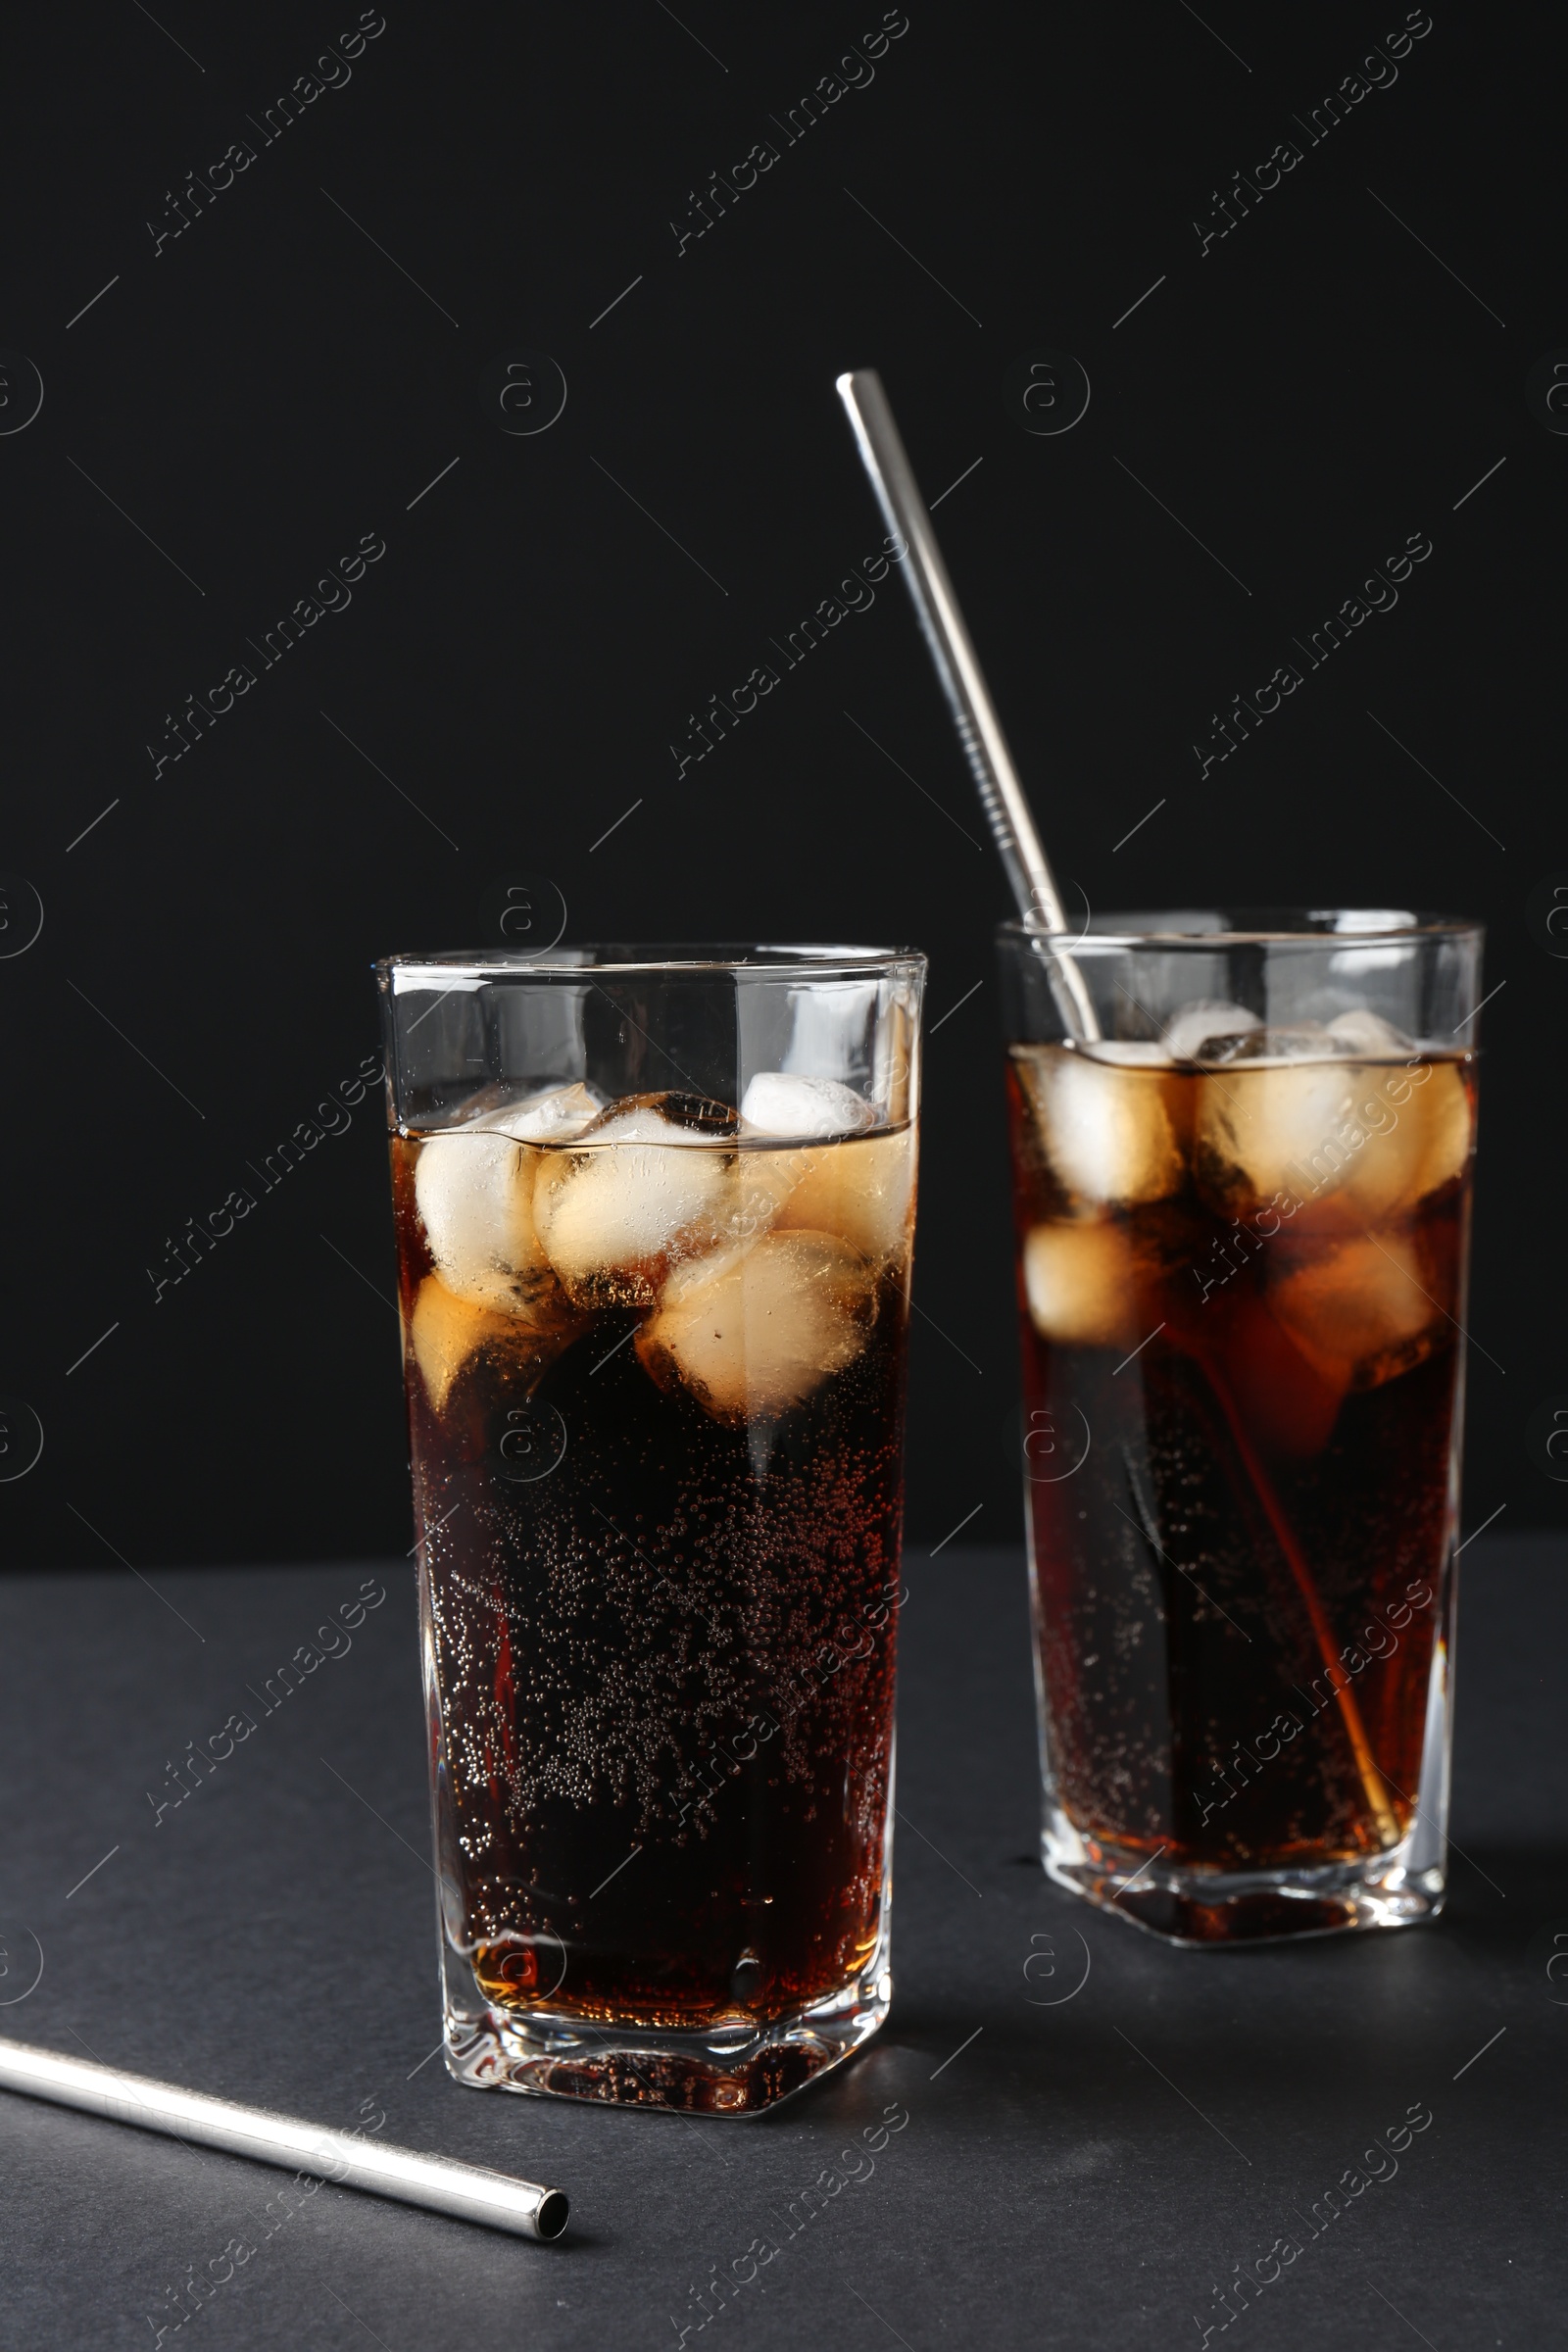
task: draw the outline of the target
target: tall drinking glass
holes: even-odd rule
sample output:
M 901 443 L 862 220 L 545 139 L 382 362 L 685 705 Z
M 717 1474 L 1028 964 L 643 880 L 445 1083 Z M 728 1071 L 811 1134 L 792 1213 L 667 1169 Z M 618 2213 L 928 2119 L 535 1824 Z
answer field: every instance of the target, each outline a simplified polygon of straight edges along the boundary
M 377 966 L 387 1034 L 392 1154 L 430 1746 L 447 2064 L 466 2082 L 614 2103 L 739 2114 L 764 2108 L 850 2054 L 882 2024 L 889 2001 L 890 1821 L 906 1322 L 913 1214 L 922 957 L 854 947 L 607 948 L 393 958 Z
M 1437 1913 L 1445 1887 L 1459 1457 L 1481 933 L 1466 923 L 1379 911 L 1195 912 L 1106 918 L 1071 948 L 1103 1035 L 1088 1043 L 1066 1033 L 1051 953 L 1016 923 L 1000 934 L 1014 1169 L 1025 1401 L 1023 1442 L 1044 1788 L 1043 1859 L 1055 1881 L 1175 1941 L 1199 1943 L 1405 1924 Z

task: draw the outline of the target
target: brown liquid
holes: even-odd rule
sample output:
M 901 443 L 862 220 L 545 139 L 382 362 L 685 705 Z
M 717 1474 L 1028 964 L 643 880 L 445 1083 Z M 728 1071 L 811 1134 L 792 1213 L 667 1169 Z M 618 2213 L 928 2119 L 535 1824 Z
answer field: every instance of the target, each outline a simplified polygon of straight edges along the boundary
M 481 1988 L 499 2006 L 649 2028 L 761 2023 L 844 1988 L 875 1953 L 881 1926 L 899 1561 L 907 1232 L 866 1283 L 855 1356 L 800 1400 L 762 1412 L 710 1409 L 650 1347 L 647 1308 L 590 1302 L 617 1289 L 595 1278 L 578 1287 L 589 1303 L 543 1314 L 539 1331 L 483 1316 L 444 1395 L 408 1346 L 407 1382 L 418 1525 L 423 1538 L 439 1727 L 437 1809 L 450 1938 L 469 1953 Z M 406 1332 L 433 1262 L 414 1199 L 419 1137 L 392 1141 Z M 817 1148 L 816 1162 L 868 1149 L 851 1142 Z
M 1393 1846 L 1412 1825 L 1435 1643 L 1442 1631 L 1473 1096 L 1472 1070 L 1454 1059 L 1341 1066 L 1347 1097 L 1369 1115 L 1348 1129 L 1340 1122 L 1340 1072 L 1234 1064 L 1216 1072 L 1100 1066 L 1103 1095 L 1075 1097 L 1055 1084 L 1068 1048 L 1014 1048 L 1009 1079 L 1019 1232 L 1026 1433 L 1040 1651 L 1055 1799 L 1084 1838 L 1200 1867 L 1238 1872 L 1351 1860 Z M 1080 1183 L 1106 1136 L 1128 1174 L 1120 1201 L 1086 1198 Z M 1291 1082 L 1320 1089 L 1292 1111 Z

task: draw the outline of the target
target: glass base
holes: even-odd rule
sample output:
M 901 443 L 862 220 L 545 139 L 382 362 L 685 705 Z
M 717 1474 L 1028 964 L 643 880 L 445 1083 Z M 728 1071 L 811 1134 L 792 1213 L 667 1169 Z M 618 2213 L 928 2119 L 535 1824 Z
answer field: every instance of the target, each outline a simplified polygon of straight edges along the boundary
M 446 1954 L 446 2065 L 453 2078 L 466 2085 L 621 2106 L 744 2117 L 773 2107 L 853 2055 L 880 2029 L 888 2013 L 893 1987 L 884 1950 L 865 1973 L 836 1993 L 802 2010 L 771 2021 L 719 2023 L 710 2028 L 663 2029 L 597 2022 L 544 2009 L 507 2010 L 483 1999 L 463 1961 Z M 456 1995 L 459 1976 L 468 1977 L 467 1996 Z
M 1166 1866 L 1135 1851 L 1085 1838 L 1058 1812 L 1042 1832 L 1042 1857 L 1047 1874 L 1057 1885 L 1168 1943 L 1195 1948 L 1229 1943 L 1275 1941 L 1359 1930 L 1405 1927 L 1438 1917 L 1446 1897 L 1445 1858 L 1419 1824 L 1397 1846 L 1355 1861 L 1235 1873 Z

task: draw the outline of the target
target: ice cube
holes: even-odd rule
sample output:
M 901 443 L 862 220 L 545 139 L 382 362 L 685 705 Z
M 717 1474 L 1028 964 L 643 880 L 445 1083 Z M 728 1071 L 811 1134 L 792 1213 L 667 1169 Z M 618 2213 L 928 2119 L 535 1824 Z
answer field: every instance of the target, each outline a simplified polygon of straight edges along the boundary
M 602 1108 L 590 1126 L 580 1130 L 575 1140 L 646 1142 L 678 1146 L 705 1147 L 733 1138 L 740 1131 L 738 1113 L 727 1103 L 677 1090 L 626 1096 Z
M 1259 1016 L 1247 1008 L 1224 1001 L 1198 1000 L 1180 1008 L 1166 1023 L 1161 1042 L 1170 1059 L 1190 1061 L 1205 1059 L 1208 1043 L 1237 1039 L 1262 1026 Z
M 855 1133 L 874 1123 L 874 1107 L 848 1086 L 827 1078 L 781 1072 L 761 1072 L 752 1076 L 741 1102 L 741 1118 L 747 1126 L 767 1134 L 799 1139 Z
M 1410 1207 L 1462 1169 L 1470 1148 L 1470 1105 L 1457 1065 L 1449 1061 L 1398 1067 L 1330 1059 L 1260 1067 L 1238 1063 L 1203 1080 L 1196 1123 L 1196 1158 L 1200 1192 L 1228 1215 L 1245 1218 L 1261 1209 L 1284 1215 L 1300 1233 L 1362 1230 Z
M 1238 1065 L 1328 1059 L 1348 1049 L 1340 1046 L 1328 1028 L 1312 1020 L 1296 1023 L 1259 1025 L 1245 1034 L 1209 1040 L 1199 1056 L 1205 1065 Z
M 548 1323 L 531 1323 L 452 1293 L 437 1275 L 427 1276 L 419 1286 L 409 1322 L 407 1343 L 423 1381 L 433 1411 L 444 1413 L 454 1385 L 465 1366 L 484 1349 L 503 1350 L 524 1379 L 537 1376 L 575 1335 L 577 1323 L 568 1311 Z
M 1304 1260 L 1282 1260 L 1288 1268 L 1269 1283 L 1268 1302 L 1276 1318 L 1325 1377 L 1358 1389 L 1379 1385 L 1422 1359 L 1441 1335 L 1445 1311 L 1430 1292 L 1430 1283 L 1415 1244 L 1395 1230 L 1347 1239 Z
M 580 1130 L 605 1109 L 603 1098 L 587 1084 L 574 1081 L 540 1092 L 490 1115 L 486 1122 L 521 1141 L 561 1140 Z
M 1369 1008 L 1356 1007 L 1336 1016 L 1327 1023 L 1328 1034 L 1336 1040 L 1340 1050 L 1354 1053 L 1366 1060 L 1405 1058 L 1415 1052 L 1414 1044 L 1392 1024 Z
M 571 1299 L 585 1306 L 653 1305 L 671 1265 L 715 1248 L 727 1235 L 736 1155 L 718 1144 L 738 1126 L 733 1110 L 690 1097 L 646 1095 L 612 1104 L 574 1140 L 581 1148 L 542 1153 L 531 1205 L 541 1248 Z
M 1459 1065 L 1451 1060 L 1435 1060 L 1401 1072 L 1415 1090 L 1399 1113 L 1419 1142 L 1412 1147 L 1412 1169 L 1404 1200 L 1412 1204 L 1462 1172 L 1473 1143 L 1473 1112 Z M 1430 1070 L 1430 1077 L 1421 1081 L 1421 1069 Z
M 684 1386 L 714 1419 L 733 1424 L 782 1414 L 859 1355 L 877 1313 L 875 1275 L 846 1243 L 830 1233 L 801 1231 L 766 1235 L 749 1248 L 730 1250 L 679 1268 L 663 1286 L 657 1312 L 639 1329 L 635 1348 L 646 1368 L 663 1387 Z
M 585 1086 L 575 1084 L 557 1088 L 426 1138 L 419 1147 L 415 1183 L 416 1200 L 435 1267 L 452 1293 L 474 1303 L 530 1319 L 557 1287 L 533 1226 L 532 1199 L 537 1155 L 530 1147 L 534 1141 L 567 1136 L 588 1123 L 600 1107 Z
M 1354 1118 L 1359 1069 L 1331 1056 L 1288 1066 L 1232 1067 L 1203 1080 L 1195 1122 L 1195 1158 L 1200 1193 L 1224 1214 L 1245 1219 L 1260 1210 L 1295 1217 L 1304 1214 L 1309 1225 L 1338 1230 L 1368 1218 L 1345 1188 L 1346 1175 L 1364 1152 L 1365 1134 Z M 1371 1200 L 1398 1190 L 1398 1176 L 1382 1157 L 1359 1171 L 1371 1184 Z
M 1025 1293 L 1033 1325 L 1043 1338 L 1064 1345 L 1130 1348 L 1146 1335 L 1145 1305 L 1147 1267 L 1124 1228 L 1113 1223 L 1054 1222 L 1036 1225 L 1026 1236 L 1022 1250 Z
M 1460 1070 L 1454 1061 L 1403 1057 L 1394 1068 L 1373 1064 L 1359 1069 L 1355 1102 L 1356 1119 L 1366 1141 L 1341 1179 L 1342 1196 L 1357 1210 L 1361 1225 L 1412 1209 L 1425 1198 L 1463 1171 L 1472 1144 L 1472 1110 Z
M 1183 1162 L 1161 1067 L 1168 1067 L 1159 1047 L 1152 1048 L 1159 1065 L 1146 1068 L 1130 1063 L 1113 1067 L 1104 1060 L 1053 1047 L 1016 1054 L 1015 1059 L 1034 1112 L 1037 1133 L 1055 1176 L 1070 1194 L 1085 1202 L 1130 1204 L 1163 1199 L 1182 1182 Z
M 875 1264 L 906 1246 L 909 1235 L 915 1169 L 914 1131 L 906 1128 L 793 1151 L 753 1150 L 740 1154 L 740 1194 L 770 1212 L 761 1219 L 778 1231 L 825 1232 L 836 1235 L 863 1259 Z

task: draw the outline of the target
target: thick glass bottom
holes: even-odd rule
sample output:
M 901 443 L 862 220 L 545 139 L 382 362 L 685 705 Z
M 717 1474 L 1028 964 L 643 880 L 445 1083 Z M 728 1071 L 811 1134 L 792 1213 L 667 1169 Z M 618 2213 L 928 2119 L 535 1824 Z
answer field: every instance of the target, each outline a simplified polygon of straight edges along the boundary
M 1440 1915 L 1446 1896 L 1446 1855 L 1419 1820 L 1405 1839 L 1382 1852 L 1353 1861 L 1235 1873 L 1167 1866 L 1139 1852 L 1081 1835 L 1060 1811 L 1053 1812 L 1042 1833 L 1042 1858 L 1048 1875 L 1059 1886 L 1166 1942 L 1191 1947 L 1292 1939 L 1300 1936 L 1415 1925 Z
M 547 2008 L 504 2009 L 485 1999 L 464 1961 L 446 1952 L 446 2064 L 454 2079 L 468 2085 L 629 2107 L 732 2116 L 754 2115 L 774 2106 L 855 2054 L 880 2029 L 888 2014 L 892 1988 L 885 1939 L 868 1969 L 837 1992 L 798 2012 L 772 2020 L 720 2022 L 705 2028 L 672 2029 L 585 2020 Z

